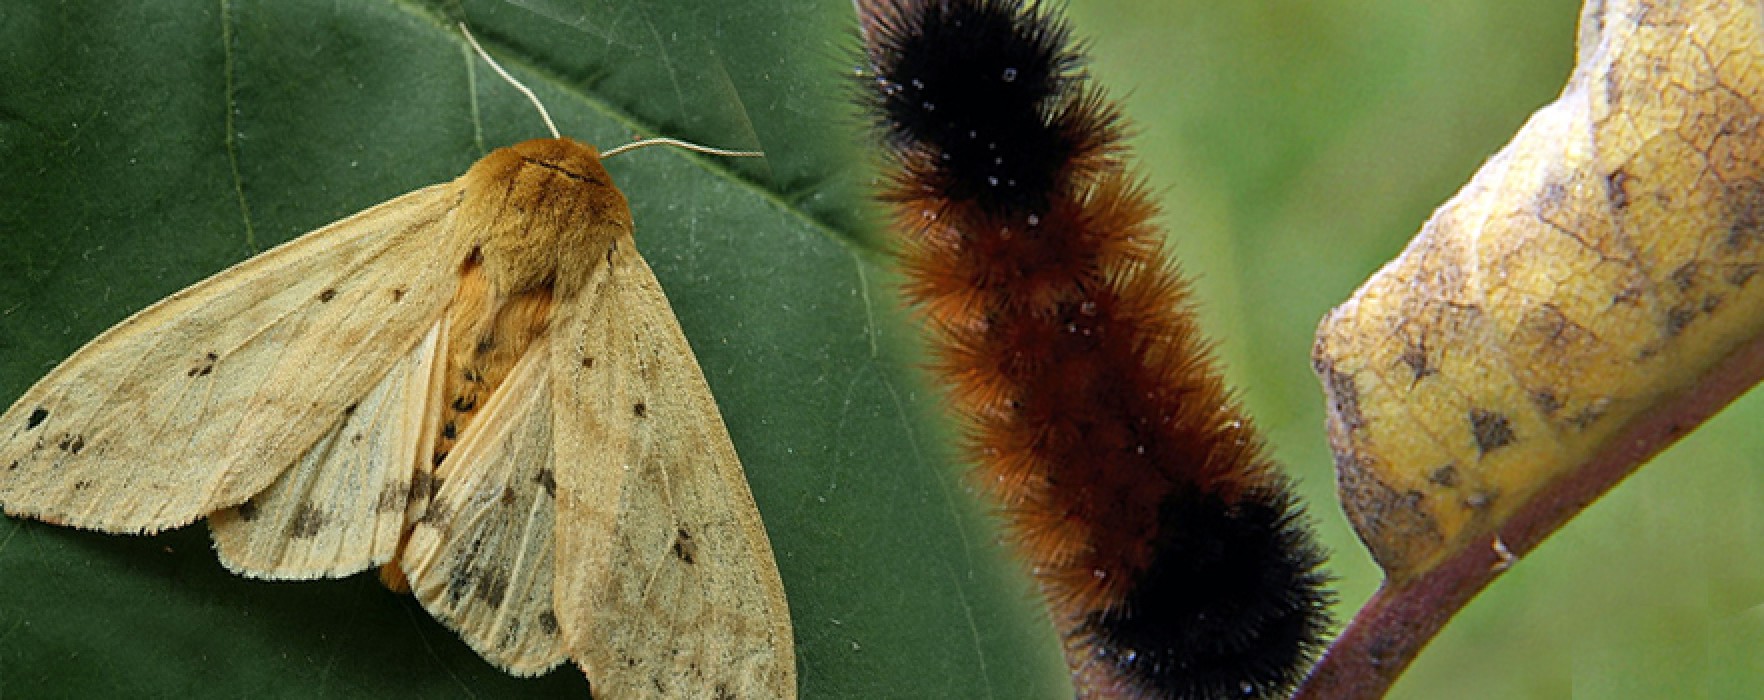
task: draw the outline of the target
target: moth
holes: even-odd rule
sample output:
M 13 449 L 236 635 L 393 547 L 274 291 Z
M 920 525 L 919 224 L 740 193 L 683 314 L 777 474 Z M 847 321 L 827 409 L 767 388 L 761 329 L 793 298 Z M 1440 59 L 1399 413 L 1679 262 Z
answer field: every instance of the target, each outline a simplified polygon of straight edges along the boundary
M 99 335 L 24 393 L 0 418 L 0 507 L 9 515 L 110 533 L 153 533 L 207 517 L 220 560 L 233 572 L 268 580 L 342 577 L 376 566 L 394 588 L 407 584 L 423 605 L 491 663 L 515 675 L 535 675 L 573 658 L 601 697 L 794 697 L 795 662 L 789 613 L 770 545 L 732 443 L 697 362 L 654 275 L 634 246 L 632 215 L 593 146 L 550 137 L 495 150 L 454 181 L 414 191 L 302 236 L 162 300 Z

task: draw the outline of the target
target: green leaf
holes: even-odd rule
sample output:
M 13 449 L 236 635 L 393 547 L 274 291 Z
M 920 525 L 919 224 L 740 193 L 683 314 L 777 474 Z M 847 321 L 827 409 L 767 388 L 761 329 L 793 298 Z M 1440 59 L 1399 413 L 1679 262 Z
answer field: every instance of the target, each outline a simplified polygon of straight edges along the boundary
M 453 22 L 467 20 L 492 52 L 543 98 L 565 134 L 605 147 L 656 134 L 769 153 L 764 161 L 732 161 L 655 148 L 620 157 L 609 168 L 633 204 L 639 246 L 662 282 L 718 399 L 769 531 L 791 605 L 804 697 L 1021 697 L 1069 695 L 1056 641 L 951 458 L 951 432 L 917 373 L 917 333 L 897 308 L 890 275 L 865 221 L 860 123 L 845 107 L 854 40 L 846 3 L 567 0 L 443 3 L 372 0 L 239 0 L 216 3 L 9 0 L 0 9 L 0 403 L 9 402 L 84 342 L 137 309 L 259 251 L 398 194 L 455 177 L 489 150 L 546 134 L 531 106 L 469 53 Z M 572 666 L 533 680 L 501 675 L 407 597 L 386 592 L 369 574 L 327 582 L 267 583 L 231 576 L 217 564 L 201 525 L 151 537 L 114 537 L 10 519 L 0 523 L 0 696 L 584 696 L 588 684 Z

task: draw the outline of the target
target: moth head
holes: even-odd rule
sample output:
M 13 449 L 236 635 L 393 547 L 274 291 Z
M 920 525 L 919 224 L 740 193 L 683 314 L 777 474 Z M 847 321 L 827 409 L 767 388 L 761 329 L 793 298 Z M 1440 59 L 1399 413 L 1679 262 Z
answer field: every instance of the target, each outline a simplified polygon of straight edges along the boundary
M 631 236 L 632 222 L 627 200 L 614 185 L 595 147 L 567 138 L 531 140 L 492 152 L 471 168 L 462 178 L 463 194 L 460 219 L 483 228 L 473 234 L 492 284 L 502 293 L 515 293 L 559 281 L 556 274 L 562 261 L 603 257 L 619 239 Z

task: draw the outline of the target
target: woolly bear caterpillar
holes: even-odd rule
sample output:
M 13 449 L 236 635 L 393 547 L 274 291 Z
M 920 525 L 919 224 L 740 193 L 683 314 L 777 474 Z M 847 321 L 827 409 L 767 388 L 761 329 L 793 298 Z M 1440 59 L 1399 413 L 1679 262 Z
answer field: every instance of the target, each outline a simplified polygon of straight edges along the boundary
M 893 205 L 907 300 L 926 317 L 936 376 L 967 433 L 975 480 L 997 500 L 1007 531 L 1048 605 L 1080 697 L 1277 697 L 1292 689 L 1318 651 L 1330 622 L 1323 556 L 1287 480 L 1262 452 L 1260 438 L 1227 389 L 1195 321 L 1184 280 L 1162 255 L 1152 202 L 1126 162 L 1118 112 L 1078 70 L 1083 58 L 1053 9 L 1017 0 L 861 1 L 871 93 L 866 100 L 883 140 L 891 186 L 881 195 Z

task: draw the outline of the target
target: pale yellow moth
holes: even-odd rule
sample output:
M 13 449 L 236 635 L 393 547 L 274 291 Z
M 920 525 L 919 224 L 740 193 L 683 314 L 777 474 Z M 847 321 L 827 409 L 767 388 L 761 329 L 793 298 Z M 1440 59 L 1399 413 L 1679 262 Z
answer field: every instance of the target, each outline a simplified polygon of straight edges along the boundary
M 0 418 L 0 505 L 8 515 L 112 533 L 153 533 L 207 517 L 220 560 L 237 574 L 268 579 L 340 578 L 380 564 L 390 584 L 407 583 L 425 607 L 493 664 L 515 675 L 534 675 L 573 658 L 600 697 L 795 697 L 793 632 L 773 554 L 732 443 L 702 373 L 655 277 L 634 246 L 632 214 L 592 146 L 552 137 L 493 151 L 456 180 L 411 192 L 295 239 L 162 300 L 102 333 L 29 389 Z

